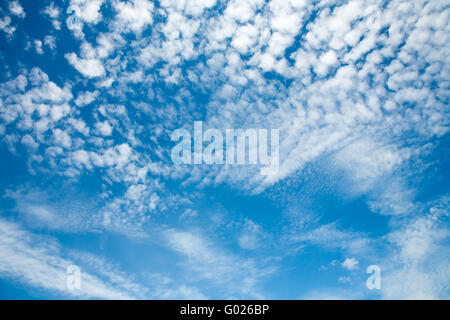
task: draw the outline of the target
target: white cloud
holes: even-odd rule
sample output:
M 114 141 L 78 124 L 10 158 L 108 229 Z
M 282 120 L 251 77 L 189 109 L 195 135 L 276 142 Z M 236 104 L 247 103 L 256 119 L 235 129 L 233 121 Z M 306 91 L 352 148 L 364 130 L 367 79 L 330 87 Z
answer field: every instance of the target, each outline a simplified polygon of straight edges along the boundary
M 103 121 L 105 122 L 97 122 L 95 126 L 98 133 L 103 136 L 110 136 L 112 133 L 113 129 L 111 125 L 110 125 L 108 121 Z
M 261 246 L 261 244 L 264 240 L 265 236 L 263 230 L 259 225 L 254 222 L 250 220 L 246 220 L 244 224 L 243 229 L 240 234 L 238 238 L 238 242 L 240 246 L 244 249 L 251 250 L 256 249 Z
M 141 184 L 137 185 L 133 185 L 129 187 L 125 195 L 125 197 L 126 197 L 133 200 L 138 200 L 142 195 L 142 194 L 147 188 L 145 185 Z
M 73 153 L 73 158 L 75 162 L 79 164 L 89 168 L 91 166 L 90 164 L 90 160 L 89 153 L 84 150 L 78 150 Z
M 348 172 L 353 180 L 357 183 L 357 187 L 361 190 L 366 191 L 376 180 L 384 175 L 389 174 L 398 166 L 409 158 L 409 149 L 400 150 L 394 145 L 390 146 L 381 144 L 368 137 L 359 139 L 345 147 L 333 156 L 338 166 Z
M 0 274 L 4 277 L 14 279 L 32 287 L 46 290 L 55 291 L 67 297 L 96 298 L 107 299 L 131 299 L 137 296 L 134 292 L 130 292 L 119 285 L 126 287 L 137 286 L 125 278 L 122 283 L 118 285 L 113 281 L 102 281 L 101 269 L 97 269 L 97 274 L 87 273 L 82 268 L 81 279 L 81 290 L 70 290 L 67 286 L 67 275 L 66 268 L 71 265 L 76 265 L 77 263 L 69 259 L 62 256 L 60 245 L 54 239 L 34 234 L 26 231 L 17 224 L 0 219 Z
M 41 55 L 45 52 L 43 52 L 43 47 L 42 49 L 43 44 L 41 40 L 34 40 L 34 42 L 36 53 L 39 53 L 37 54 Z
M 330 67 L 336 65 L 338 61 L 336 53 L 332 50 L 329 51 L 325 53 L 319 58 L 318 63 L 315 67 L 317 73 L 322 76 L 326 74 L 328 71 Z
M 359 265 L 359 261 L 356 259 L 352 257 L 353 258 L 347 258 L 342 262 L 341 266 L 346 269 L 349 270 L 353 270 L 357 269 Z
M 299 33 L 300 29 L 300 24 L 302 20 L 302 13 L 297 11 L 303 7 L 303 3 L 299 2 L 295 4 L 295 1 L 290 1 L 291 3 L 287 1 L 272 1 L 268 4 L 273 14 L 271 21 L 271 26 L 273 30 L 289 34 L 295 35 Z M 290 6 L 294 3 L 294 7 Z
M 175 230 L 167 230 L 166 235 L 169 246 L 183 255 L 187 258 L 186 267 L 195 272 L 199 278 L 207 279 L 218 285 L 229 294 L 239 294 L 247 296 L 251 295 L 256 297 L 263 298 L 256 290 L 255 286 L 261 281 L 263 277 L 272 273 L 274 269 L 268 268 L 258 268 L 253 260 L 240 258 L 233 255 L 224 253 L 213 246 L 205 239 L 200 235 L 188 232 Z
M 448 299 L 450 279 L 448 256 L 444 254 L 449 233 L 443 220 L 448 217 L 448 199 L 443 198 L 432 206 L 422 215 L 403 222 L 399 228 L 386 235 L 390 245 L 390 254 L 383 259 L 381 285 L 382 297 L 386 299 Z
M 74 11 L 78 18 L 79 18 L 85 22 L 95 24 L 99 22 L 102 17 L 101 12 L 100 14 L 100 9 L 104 1 L 105 0 L 70 0 L 70 4 L 74 9 Z
M 321 246 L 321 247 L 331 249 L 339 249 L 349 253 L 357 254 L 372 252 L 372 241 L 365 234 L 350 231 L 342 230 L 337 226 L 337 223 L 332 223 L 316 226 L 316 220 L 309 221 L 309 220 L 302 221 L 306 218 L 296 217 L 293 222 L 294 223 L 293 227 L 288 234 L 287 240 L 292 243 L 303 243 Z M 299 219 L 301 223 L 297 223 Z
M 9 37 L 12 37 L 16 29 L 16 27 L 11 25 L 11 18 L 8 16 L 4 16 L 6 17 L 0 18 L 0 30 L 4 31 Z
M 60 17 L 60 8 L 56 6 L 55 5 L 52 1 L 48 6 L 44 8 L 43 13 L 50 18 L 51 21 L 53 26 L 56 30 L 60 30 L 61 28 L 61 23 L 59 19 Z
M 192 1 L 186 0 L 162 0 L 161 3 L 162 6 L 173 10 L 184 11 L 188 15 L 199 16 L 205 9 L 213 7 L 216 3 L 216 0 L 190 0 Z
M 77 106 L 82 107 L 86 106 L 95 101 L 99 94 L 99 91 L 88 91 L 80 93 L 74 102 Z
M 239 27 L 236 31 L 236 35 L 233 39 L 231 43 L 231 45 L 237 49 L 241 54 L 246 54 L 250 48 L 254 45 L 257 39 L 258 33 L 258 29 L 252 25 L 245 25 L 241 27 Z
M 129 2 L 115 1 L 114 6 L 115 10 L 117 11 L 116 22 L 120 30 L 127 31 L 131 30 L 136 33 L 141 33 L 144 27 L 152 23 L 153 19 L 152 15 L 154 7 L 153 3 L 147 0 L 133 0 Z
M 48 35 L 44 38 L 44 44 L 47 46 L 52 50 L 54 50 L 56 47 L 56 38 L 54 36 Z
M 72 144 L 72 140 L 69 134 L 65 131 L 58 128 L 53 131 L 53 132 L 55 143 L 65 148 L 71 148 Z
M 26 14 L 23 8 L 19 2 L 20 1 L 14 0 L 16 1 L 10 1 L 9 4 L 9 9 L 12 14 L 17 16 L 21 18 L 24 18 Z
M 74 53 L 66 54 L 66 58 L 72 66 L 84 76 L 89 78 L 93 78 L 102 76 L 105 74 L 105 70 L 100 60 L 91 58 L 85 59 L 81 59 Z
M 60 14 L 60 10 L 59 8 L 55 6 L 54 2 L 51 2 L 50 5 L 49 5 L 44 9 L 44 13 L 49 16 L 49 17 L 53 19 L 57 19 L 58 18 Z
M 225 11 L 225 15 L 235 19 L 241 23 L 247 22 L 254 17 L 256 11 L 264 2 L 259 0 L 255 0 L 253 1 L 244 1 L 246 2 L 238 1 L 231 1 L 229 2 Z
M 21 139 L 21 143 L 25 146 L 31 150 L 36 150 L 39 146 L 39 144 L 34 140 L 32 136 L 28 135 L 26 135 Z
M 279 32 L 274 32 L 269 41 L 269 46 L 268 51 L 275 56 L 280 56 L 284 54 L 286 48 L 292 44 L 294 40 L 294 38 L 290 35 L 283 34 Z
M 275 60 L 273 56 L 269 54 L 266 53 L 262 55 L 260 61 L 261 61 L 259 66 L 265 71 L 269 71 L 273 69 L 275 62 Z

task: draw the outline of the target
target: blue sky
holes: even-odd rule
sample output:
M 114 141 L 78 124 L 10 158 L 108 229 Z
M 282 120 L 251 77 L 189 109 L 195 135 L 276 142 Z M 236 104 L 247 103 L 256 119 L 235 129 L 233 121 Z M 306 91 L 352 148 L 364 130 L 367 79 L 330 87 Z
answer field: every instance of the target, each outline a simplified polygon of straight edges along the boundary
M 185 0 L 93 0 L 39 1 L 0 1 L 0 299 L 323 299 L 449 299 L 450 268 L 448 209 L 449 196 L 449 26 L 450 5 L 449 1 L 359 1 L 253 0 L 247 1 Z M 194 121 L 203 121 L 204 128 L 280 129 L 279 170 L 275 175 L 261 175 L 259 165 L 175 165 L 171 159 L 171 133 L 178 128 L 193 130 Z M 381 269 L 381 289 L 368 290 L 366 269 L 373 264 Z M 81 269 L 81 287 L 75 290 L 67 287 L 67 267 L 73 265 Z

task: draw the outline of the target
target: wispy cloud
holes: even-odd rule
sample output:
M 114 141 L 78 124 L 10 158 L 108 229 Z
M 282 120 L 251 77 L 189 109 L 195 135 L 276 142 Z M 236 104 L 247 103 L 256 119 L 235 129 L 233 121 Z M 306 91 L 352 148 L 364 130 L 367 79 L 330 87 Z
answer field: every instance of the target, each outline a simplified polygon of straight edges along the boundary
M 202 235 L 197 233 L 171 229 L 166 231 L 166 235 L 169 246 L 187 259 L 182 265 L 193 273 L 194 279 L 206 279 L 210 281 L 230 298 L 233 297 L 244 297 L 263 298 L 265 294 L 258 292 L 258 286 L 265 277 L 270 275 L 275 271 L 274 267 L 263 265 L 258 265 L 258 261 L 253 260 L 240 257 L 231 253 L 227 253 L 225 249 L 211 243 L 211 240 Z
M 95 264 L 96 274 L 84 272 L 82 265 L 81 284 L 80 290 L 70 290 L 67 286 L 68 275 L 66 268 L 77 263 L 65 257 L 62 252 L 60 245 L 55 239 L 30 233 L 17 224 L 1 218 L 0 223 L 0 272 L 3 276 L 36 288 L 58 293 L 65 297 L 116 299 L 132 299 L 137 297 L 131 289 L 137 286 L 128 280 L 123 278 L 118 281 L 117 272 L 112 272 L 113 276 L 107 281 L 103 281 L 100 277 L 106 273 L 111 274 L 111 270 L 103 270 L 104 265 Z

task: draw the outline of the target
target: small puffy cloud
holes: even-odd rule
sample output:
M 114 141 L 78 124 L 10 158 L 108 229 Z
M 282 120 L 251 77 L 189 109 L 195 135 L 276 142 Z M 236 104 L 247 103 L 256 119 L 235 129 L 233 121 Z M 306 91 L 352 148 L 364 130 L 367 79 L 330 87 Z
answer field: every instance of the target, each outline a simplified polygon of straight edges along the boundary
M 12 14 L 17 16 L 21 18 L 24 18 L 26 14 L 23 8 L 19 2 L 20 1 L 11 1 L 9 4 L 9 9 Z
M 39 145 L 33 138 L 33 137 L 28 134 L 21 139 L 21 144 L 25 146 L 27 148 L 31 150 L 36 150 L 39 146 Z
M 257 39 L 258 33 L 258 29 L 252 25 L 246 25 L 237 29 L 236 34 L 231 43 L 231 45 L 237 49 L 240 53 L 245 54 L 249 51 L 249 50 L 254 44 Z
M 231 1 L 229 2 L 225 11 L 226 16 L 228 16 L 242 23 L 246 22 L 253 18 L 255 14 L 255 11 L 261 7 L 264 1 L 258 0 L 253 1 Z
M 301 15 L 294 12 L 289 8 L 284 7 L 285 4 L 279 4 L 286 1 L 273 1 L 269 4 L 274 15 L 271 21 L 271 25 L 272 29 L 278 31 L 289 34 L 297 34 L 299 30 L 301 22 Z
M 30 71 L 28 75 L 28 79 L 31 83 L 31 84 L 35 86 L 39 84 L 44 83 L 49 81 L 49 79 L 48 75 L 39 68 L 37 66 Z
M 267 53 L 266 53 L 261 56 L 260 65 L 260 67 L 265 71 L 269 71 L 273 69 L 275 62 L 275 60 L 273 56 Z
M 54 36 L 48 35 L 44 38 L 44 44 L 47 46 L 51 49 L 52 49 L 52 50 L 56 48 L 56 38 Z
M 216 3 L 216 0 L 161 0 L 161 6 L 167 8 L 174 10 L 180 11 L 184 10 L 185 14 L 195 16 L 199 16 L 205 9 L 213 7 Z
M 133 185 L 129 187 L 125 195 L 126 198 L 137 201 L 138 200 L 139 200 L 147 188 L 145 185 L 141 184 L 137 185 Z
M 54 82 L 49 81 L 41 86 L 40 90 L 30 91 L 35 94 L 36 98 L 41 98 L 39 99 L 51 101 L 56 103 L 60 103 L 64 101 L 71 100 L 72 96 L 71 92 L 66 88 L 61 88 L 57 86 Z
M 322 55 L 319 59 L 317 66 L 315 66 L 315 69 L 318 74 L 322 76 L 326 75 L 331 67 L 335 66 L 338 62 L 338 58 L 336 53 L 332 50 L 330 50 Z
M 100 60 L 93 58 L 82 59 L 78 57 L 75 53 L 66 54 L 66 58 L 73 67 L 83 75 L 88 78 L 93 78 L 102 76 L 105 74 L 105 70 Z
M 291 35 L 287 35 L 277 32 L 275 32 L 270 39 L 268 51 L 273 54 L 273 55 L 278 56 L 282 55 L 287 47 L 291 45 L 294 39 Z
M 5 18 L 0 18 L 0 30 L 4 31 L 9 37 L 13 37 L 12 36 L 17 28 L 13 26 L 11 24 L 11 18 L 8 16 L 3 17 Z
M 37 54 L 42 55 L 44 53 L 43 50 L 42 45 L 43 45 L 41 40 L 34 40 L 35 49 Z
M 82 165 L 87 166 L 85 167 L 90 167 L 90 158 L 88 152 L 87 152 L 84 150 L 78 150 L 72 153 L 72 157 L 75 163 L 81 166 Z
M 109 37 L 104 35 L 105 34 L 102 34 L 98 36 L 97 41 L 98 45 L 95 50 L 96 50 L 97 57 L 102 59 L 107 57 L 114 51 L 115 47 L 114 40 Z
M 53 129 L 53 134 L 55 143 L 65 148 L 70 148 L 72 144 L 72 140 L 68 133 L 58 128 L 54 130 Z
M 67 104 L 62 104 L 64 105 L 54 105 L 51 107 L 50 114 L 53 121 L 57 121 L 63 118 L 69 114 L 71 109 Z
M 73 9 L 78 18 L 87 23 L 91 23 L 95 24 L 99 22 L 102 16 L 100 12 L 101 5 L 103 4 L 104 0 L 71 0 L 70 5 Z
M 43 10 L 43 13 L 50 18 L 51 21 L 53 26 L 56 30 L 60 30 L 61 28 L 61 22 L 59 21 L 60 13 L 60 9 L 56 6 L 55 6 L 53 2 Z
M 320 61 L 327 66 L 330 66 L 336 63 L 337 61 L 337 56 L 335 52 L 331 50 L 321 56 Z
M 110 125 L 108 121 L 103 121 L 105 122 L 97 122 L 95 126 L 98 133 L 103 136 L 110 136 L 112 133 L 113 129 L 111 125 Z
M 60 9 L 54 5 L 53 1 L 50 5 L 45 8 L 43 12 L 48 16 L 53 19 L 57 19 L 60 15 Z
M 80 93 L 78 97 L 76 98 L 75 103 L 78 107 L 83 107 L 93 102 L 97 97 L 99 93 L 98 91 L 92 91 L 94 92 L 87 91 L 86 92 Z
M 77 131 L 86 136 L 88 136 L 90 131 L 86 124 L 83 120 L 71 118 L 68 121 Z
M 117 22 L 119 29 L 126 31 L 132 31 L 136 33 L 140 33 L 146 25 L 151 24 L 153 20 L 152 15 L 154 7 L 153 3 L 147 0 L 134 0 L 130 2 L 126 2 L 116 1 L 114 6 L 117 12 Z
M 347 258 L 342 262 L 341 266 L 346 269 L 349 270 L 354 270 L 358 268 L 359 262 L 358 260 L 352 257 L 353 258 Z

